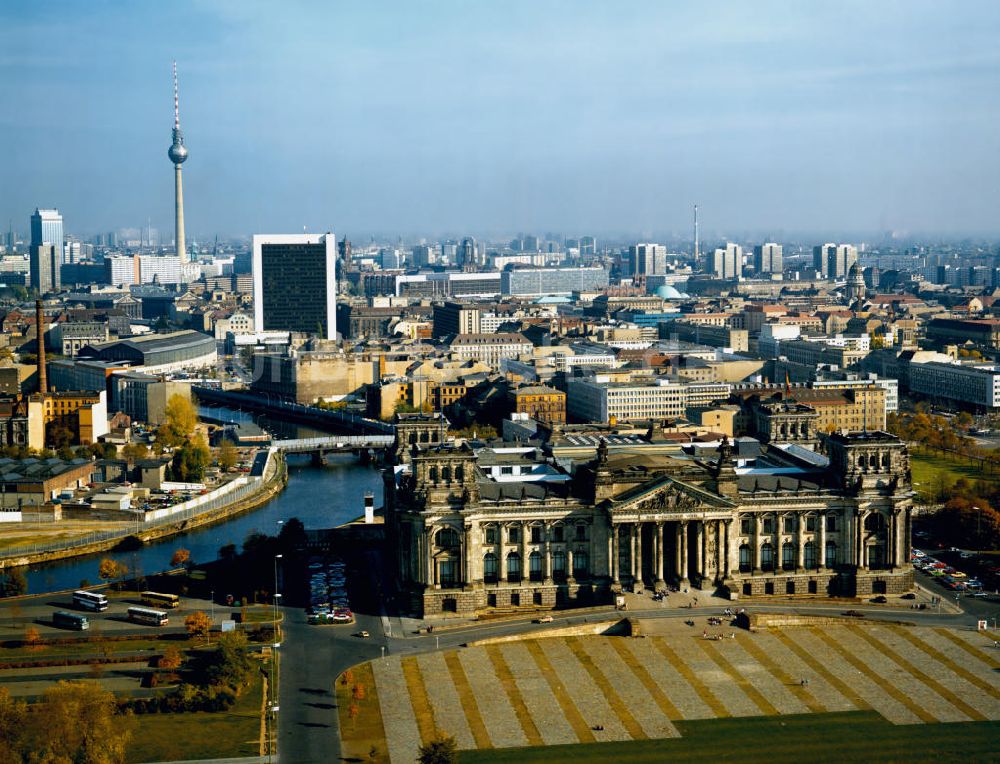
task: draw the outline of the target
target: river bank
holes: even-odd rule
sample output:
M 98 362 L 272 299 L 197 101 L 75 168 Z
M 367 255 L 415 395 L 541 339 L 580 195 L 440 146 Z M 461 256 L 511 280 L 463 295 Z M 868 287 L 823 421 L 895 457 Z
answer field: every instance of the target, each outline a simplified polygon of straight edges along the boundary
M 70 546 L 64 549 L 47 550 L 33 554 L 0 557 L 0 569 L 40 564 L 90 555 L 116 549 L 129 539 L 133 539 L 135 544 L 140 546 L 159 541 L 203 527 L 224 522 L 256 509 L 270 501 L 284 490 L 288 480 L 287 464 L 283 456 L 277 453 L 274 458 L 274 469 L 272 475 L 263 479 L 258 490 L 231 503 L 205 510 L 173 523 L 165 523 L 156 527 L 132 533 L 124 533 L 87 544 Z

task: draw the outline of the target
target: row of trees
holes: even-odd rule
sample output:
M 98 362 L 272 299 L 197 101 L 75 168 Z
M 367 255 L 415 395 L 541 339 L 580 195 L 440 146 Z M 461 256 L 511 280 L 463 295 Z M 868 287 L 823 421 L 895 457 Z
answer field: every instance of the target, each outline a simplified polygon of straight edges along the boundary
M 13 699 L 6 688 L 0 686 L 0 761 L 4 764 L 121 764 L 126 761 L 126 750 L 132 735 L 134 721 L 130 713 L 121 711 L 113 694 L 94 683 L 62 681 L 46 691 L 42 701 L 29 709 L 26 703 Z

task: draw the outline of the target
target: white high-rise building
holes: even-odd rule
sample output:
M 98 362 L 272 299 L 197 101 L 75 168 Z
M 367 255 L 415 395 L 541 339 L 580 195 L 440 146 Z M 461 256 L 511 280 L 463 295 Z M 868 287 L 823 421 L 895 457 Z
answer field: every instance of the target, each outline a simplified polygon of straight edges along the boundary
M 766 243 L 754 247 L 754 269 L 758 274 L 765 273 L 781 273 L 783 270 L 783 250 L 781 245 L 774 243 Z
M 742 263 L 743 255 L 741 246 L 730 242 L 726 244 L 725 248 L 717 248 L 710 259 L 711 271 L 718 279 L 739 279 L 742 273 Z

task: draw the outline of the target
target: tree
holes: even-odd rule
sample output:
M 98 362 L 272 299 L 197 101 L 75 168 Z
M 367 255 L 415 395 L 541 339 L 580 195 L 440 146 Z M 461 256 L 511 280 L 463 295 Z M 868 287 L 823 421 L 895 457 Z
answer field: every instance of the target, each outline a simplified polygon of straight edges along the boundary
M 305 545 L 307 538 L 304 526 L 301 520 L 296 517 L 293 517 L 283 524 L 278 538 L 280 547 L 286 551 L 292 551 L 297 548 Z
M 164 670 L 173 671 L 177 670 L 181 666 L 182 660 L 182 656 L 180 651 L 175 647 L 168 647 L 160 657 L 157 662 L 157 667 Z
M 24 640 L 25 645 L 30 649 L 33 650 L 40 647 L 41 639 L 39 631 L 36 627 L 30 626 L 25 629 Z
M 171 559 L 171 566 L 176 567 L 186 565 L 191 559 L 191 554 L 189 550 L 183 548 L 179 548 L 173 552 Z
M 223 471 L 228 472 L 234 467 L 238 460 L 238 455 L 235 447 L 231 440 L 224 439 L 219 449 L 218 461 L 220 467 Z
M 149 452 L 148 446 L 144 443 L 141 442 L 137 443 L 130 443 L 123 447 L 122 451 L 122 455 L 129 463 L 133 463 L 144 460 L 148 458 Z
M 54 420 L 47 426 L 46 439 L 47 445 L 52 448 L 58 450 L 67 447 L 71 445 L 75 437 L 73 430 L 60 420 Z
M 17 568 L 0 570 L 0 597 L 8 597 L 19 596 L 27 593 L 28 588 L 26 578 L 23 572 Z
M 46 691 L 43 704 L 32 714 L 31 731 L 33 760 L 45 762 L 72 762 L 76 764 L 123 764 L 132 733 L 133 720 L 130 716 L 119 714 L 115 696 L 94 683 L 60 681 L 56 686 Z
M 437 737 L 418 749 L 418 764 L 456 764 L 458 760 L 457 744 L 454 738 L 438 733 Z
M 0 687 L 0 762 L 18 762 L 22 760 L 20 752 L 24 746 L 24 723 L 26 716 L 27 708 L 26 704 L 10 697 L 9 690 L 5 687 Z
M 205 471 L 211 460 L 210 450 L 202 437 L 188 441 L 174 452 L 171 464 L 171 471 L 175 479 L 181 482 L 200 482 L 204 477 Z
M 157 440 L 165 445 L 173 447 L 183 444 L 193 435 L 197 422 L 197 411 L 189 398 L 175 393 L 168 399 L 164 413 L 164 422 L 157 430 Z
M 241 632 L 227 632 L 219 638 L 218 647 L 213 661 L 208 668 L 207 675 L 210 683 L 227 686 L 239 691 L 247 685 L 254 670 L 254 662 L 249 653 L 247 637 Z
M 190 637 L 202 637 L 207 638 L 211 628 L 211 621 L 208 615 L 202 611 L 197 611 L 187 616 L 184 621 L 186 630 Z
M 128 572 L 125 566 L 112 558 L 103 558 L 99 565 L 99 577 L 103 580 L 110 582 L 123 576 Z
M 218 555 L 219 559 L 225 562 L 234 562 L 237 556 L 236 544 L 229 543 L 219 548 Z

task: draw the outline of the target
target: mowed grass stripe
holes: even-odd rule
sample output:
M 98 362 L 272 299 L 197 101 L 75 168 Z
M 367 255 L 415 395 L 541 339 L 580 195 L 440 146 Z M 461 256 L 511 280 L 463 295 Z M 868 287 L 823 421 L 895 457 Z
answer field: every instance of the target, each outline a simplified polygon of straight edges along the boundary
M 596 739 L 592 731 L 573 702 L 559 677 L 536 640 L 528 640 L 523 644 L 535 661 L 542 675 L 548 684 L 566 718 L 580 742 L 594 742 Z
M 429 699 L 421 672 L 415 657 L 406 657 L 401 660 L 401 667 L 422 743 L 426 744 L 437 736 L 437 729 L 434 718 L 433 709 Z
M 667 643 L 664 637 L 654 637 L 651 641 L 656 649 L 664 656 L 671 665 L 688 683 L 705 704 L 714 712 L 717 718 L 727 718 L 731 715 L 724 705 Z
M 722 671 L 728 675 L 758 709 L 763 715 L 780 715 L 778 709 L 740 672 L 734 666 L 721 652 L 723 642 L 710 641 L 703 639 L 695 640 L 703 651 Z
M 503 655 L 497 646 L 491 645 L 484 648 L 494 669 L 495 673 L 507 696 L 530 746 L 539 746 L 545 744 L 529 712 L 511 671 Z
M 635 656 L 626 646 L 621 638 L 609 638 L 609 643 L 625 664 L 645 688 L 666 718 L 672 721 L 680 720 L 684 718 L 672 702 L 655 681 L 645 667 L 641 665 Z
M 846 662 L 865 675 L 881 690 L 905 707 L 921 720 L 926 723 L 935 723 L 939 720 L 919 705 L 915 703 L 895 686 L 892 681 L 884 678 L 869 667 L 866 663 L 855 656 L 852 651 L 841 646 L 831 637 L 818 628 L 811 628 L 810 631 L 829 647 L 840 655 Z
M 945 666 L 968 683 L 973 685 L 995 699 L 1000 699 L 1000 692 L 995 688 L 961 666 L 942 652 L 910 632 L 908 627 L 898 626 L 890 626 L 892 631 Z
M 635 740 L 648 738 L 641 726 L 628 709 L 627 705 L 622 699 L 604 674 L 596 665 L 592 657 L 585 651 L 577 637 L 569 637 L 566 641 L 567 646 L 605 696 L 612 710 L 616 714 L 631 738 Z
M 948 628 L 941 627 L 933 629 L 935 632 L 946 638 L 979 660 L 986 662 L 991 669 L 996 670 L 1000 667 L 991 655 L 975 647 L 951 632 Z
M 974 721 L 986 721 L 987 717 L 972 707 L 935 679 L 910 662 L 884 641 L 872 634 L 866 629 L 856 629 L 855 633 L 875 649 L 892 660 L 911 675 L 923 683 Z
M 494 747 L 482 718 L 476 699 L 470 684 L 456 652 L 452 651 L 444 653 L 444 660 L 454 685 L 462 704 L 462 708 L 477 748 L 489 748 Z
M 752 657 L 768 670 L 776 679 L 789 688 L 812 713 L 822 713 L 826 711 L 826 707 L 819 703 L 812 693 L 798 681 L 789 674 L 759 646 L 751 638 L 740 640 L 740 646 Z
M 821 677 L 859 710 L 864 711 L 873 710 L 872 706 L 853 688 L 830 671 L 801 646 L 795 642 L 786 634 L 780 631 L 773 631 L 773 635 L 781 642 L 815 673 Z

